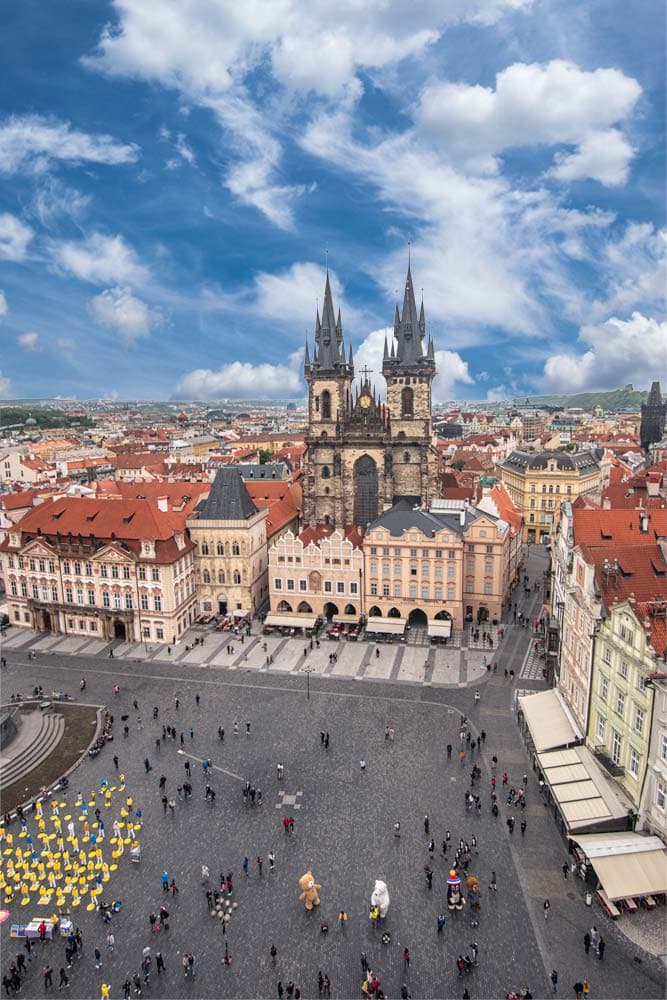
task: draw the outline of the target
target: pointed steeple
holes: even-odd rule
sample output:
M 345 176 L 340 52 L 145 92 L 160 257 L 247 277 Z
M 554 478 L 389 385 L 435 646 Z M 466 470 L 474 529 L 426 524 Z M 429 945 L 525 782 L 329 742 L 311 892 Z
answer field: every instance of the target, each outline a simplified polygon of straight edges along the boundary
M 346 368 L 347 364 L 343 333 L 341 312 L 339 307 L 337 317 L 334 307 L 330 278 L 327 266 L 324 298 L 321 318 L 318 310 L 316 321 L 315 341 L 317 353 L 315 366 L 320 373 L 339 373 L 341 368 Z
M 384 343 L 383 361 L 387 360 L 389 357 L 388 344 L 386 335 L 385 334 Z
M 354 374 L 353 355 L 353 348 L 350 342 L 349 350 L 349 354 L 348 367 L 350 368 L 352 375 Z
M 416 303 L 411 268 L 411 261 L 409 256 L 402 311 L 399 317 L 398 306 L 395 313 L 395 337 L 397 342 L 396 357 L 401 367 L 411 367 L 419 364 L 424 355 L 422 343 L 425 333 L 425 318 L 423 302 L 418 314 Z
M 305 346 L 304 367 L 304 375 L 309 375 L 311 367 L 310 362 L 308 339 L 306 338 Z

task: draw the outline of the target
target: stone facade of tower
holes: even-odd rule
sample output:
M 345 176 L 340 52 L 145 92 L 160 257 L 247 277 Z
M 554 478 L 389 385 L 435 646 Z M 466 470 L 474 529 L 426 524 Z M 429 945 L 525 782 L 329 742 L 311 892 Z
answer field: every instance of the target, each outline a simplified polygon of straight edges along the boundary
M 664 434 L 667 414 L 667 401 L 662 400 L 660 382 L 656 381 L 652 383 L 647 402 L 641 405 L 640 439 L 642 448 L 647 450 L 651 444 L 661 440 Z
M 385 347 L 382 373 L 387 383 L 387 404 L 380 403 L 367 371 L 362 373 L 363 381 L 359 390 L 353 390 L 354 372 L 351 347 L 346 359 L 340 311 L 336 319 L 328 275 L 322 315 L 317 315 L 313 358 L 307 345 L 303 372 L 308 385 L 309 415 L 304 466 L 304 522 L 311 525 L 329 523 L 339 528 L 353 524 L 363 528 L 401 497 L 407 497 L 416 505 L 427 505 L 438 493 L 438 455 L 431 443 L 431 384 L 436 371 L 433 343 L 429 340 L 425 354 L 422 343 L 425 335 L 424 309 L 417 313 L 411 273 L 408 269 L 402 315 L 396 310 L 394 335 L 396 343 Z

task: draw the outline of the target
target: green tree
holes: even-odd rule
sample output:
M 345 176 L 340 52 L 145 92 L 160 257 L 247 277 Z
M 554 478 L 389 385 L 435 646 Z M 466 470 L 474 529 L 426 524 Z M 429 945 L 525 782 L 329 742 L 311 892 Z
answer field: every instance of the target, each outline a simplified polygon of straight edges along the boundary
M 265 449 L 259 449 L 259 460 L 260 464 L 265 464 L 271 460 L 272 454 L 271 450 Z

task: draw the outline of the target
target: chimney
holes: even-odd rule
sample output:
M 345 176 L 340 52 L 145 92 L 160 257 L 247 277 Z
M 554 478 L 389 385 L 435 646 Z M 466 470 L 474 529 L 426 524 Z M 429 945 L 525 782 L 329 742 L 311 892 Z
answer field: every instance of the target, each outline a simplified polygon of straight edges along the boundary
M 168 496 L 162 496 L 157 498 L 157 505 L 158 509 L 162 512 L 168 512 L 169 507 L 168 500 Z
M 640 523 L 640 533 L 648 533 L 648 518 L 645 512 L 642 511 L 640 514 L 639 525 Z
M 463 527 L 465 526 L 465 510 L 463 509 L 461 510 L 460 511 L 460 526 Z

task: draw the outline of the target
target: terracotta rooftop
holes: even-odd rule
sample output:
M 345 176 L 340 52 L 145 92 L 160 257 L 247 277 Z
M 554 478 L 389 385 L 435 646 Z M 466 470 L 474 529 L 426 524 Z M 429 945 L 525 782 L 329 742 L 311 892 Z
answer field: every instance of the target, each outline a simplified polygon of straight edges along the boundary
M 612 546 L 645 544 L 657 542 L 658 538 L 667 538 L 667 509 L 650 510 L 647 514 L 647 525 L 648 529 L 646 533 L 640 532 L 640 515 L 637 511 L 615 510 L 586 509 L 573 505 L 573 527 L 575 544 L 594 548 L 600 546 L 608 548 Z

